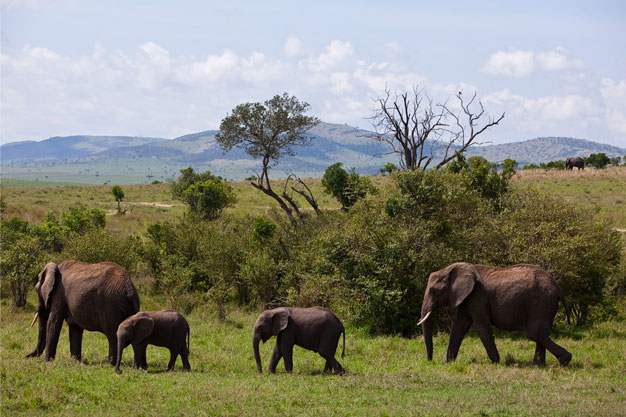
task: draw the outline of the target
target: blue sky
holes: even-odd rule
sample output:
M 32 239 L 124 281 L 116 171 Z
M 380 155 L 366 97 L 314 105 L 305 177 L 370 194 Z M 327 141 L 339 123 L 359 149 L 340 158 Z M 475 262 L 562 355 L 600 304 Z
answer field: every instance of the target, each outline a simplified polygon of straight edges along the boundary
M 347 1 L 341 2 L 235 1 L 229 2 L 149 1 L 2 0 L 0 141 L 35 140 L 75 134 L 176 137 L 184 134 L 217 128 L 230 109 L 242 102 L 261 101 L 286 91 L 311 104 L 310 113 L 326 121 L 369 128 L 375 98 L 383 95 L 385 87 L 400 93 L 418 85 L 437 101 L 449 100 L 460 89 L 466 96 L 476 91 L 488 112 L 494 116 L 506 111 L 506 118 L 483 138 L 496 144 L 547 136 L 573 136 L 626 147 L 626 2 L 614 1 L 471 1 L 413 2 Z

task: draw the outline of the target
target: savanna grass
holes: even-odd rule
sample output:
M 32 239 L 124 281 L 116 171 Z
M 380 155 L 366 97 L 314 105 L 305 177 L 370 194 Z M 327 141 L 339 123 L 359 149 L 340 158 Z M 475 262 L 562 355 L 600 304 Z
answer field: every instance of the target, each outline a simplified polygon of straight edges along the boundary
M 622 318 L 577 331 L 561 324 L 553 334 L 554 339 L 574 354 L 570 367 L 561 368 L 554 357 L 548 355 L 546 368 L 532 366 L 533 344 L 522 335 L 497 333 L 496 342 L 504 361 L 499 365 L 490 364 L 480 340 L 471 331 L 464 341 L 457 362 L 444 364 L 448 334 L 438 334 L 434 340 L 435 359 L 431 362 L 426 361 L 423 342 L 420 338 L 373 337 L 358 329 L 347 326 L 346 358 L 338 358 L 348 373 L 343 376 L 321 374 L 325 362 L 317 354 L 296 347 L 294 351 L 294 373 L 286 374 L 281 360 L 276 375 L 256 373 L 251 343 L 252 329 L 257 312 L 235 309 L 229 311 L 225 321 L 219 321 L 215 310 L 210 304 L 203 304 L 187 316 L 191 329 L 191 372 L 182 372 L 180 359 L 173 373 L 164 373 L 169 357 L 167 349 L 150 346 L 147 351 L 148 373 L 132 369 L 132 348 L 126 349 L 122 363 L 123 374 L 118 376 L 106 361 L 107 345 L 105 337 L 99 333 L 85 332 L 83 343 L 83 365 L 70 359 L 67 326 L 63 328 L 56 360 L 50 363 L 24 357 L 36 344 L 36 329 L 26 329 L 34 311 L 32 293 L 26 310 L 12 310 L 3 299 L 1 338 L 2 415 L 221 415 L 243 416 L 252 415 L 430 415 L 555 415 L 623 415 L 626 396 L 624 345 L 626 338 L 626 321 Z M 167 308 L 161 299 L 142 294 L 143 309 Z M 266 370 L 275 339 L 261 346 L 261 356 Z

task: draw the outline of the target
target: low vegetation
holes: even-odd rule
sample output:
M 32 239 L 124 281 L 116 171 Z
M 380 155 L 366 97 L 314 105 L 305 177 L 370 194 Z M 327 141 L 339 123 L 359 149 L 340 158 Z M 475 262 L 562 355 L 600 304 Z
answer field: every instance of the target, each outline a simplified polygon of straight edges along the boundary
M 2 189 L 2 323 L 1 336 L 2 413 L 14 415 L 48 412 L 63 414 L 183 414 L 188 415 L 344 414 L 619 415 L 626 393 L 623 382 L 623 342 L 626 337 L 624 239 L 616 229 L 626 224 L 617 200 L 626 198 L 623 167 L 569 172 L 515 170 L 514 160 L 497 167 L 483 159 L 458 156 L 441 170 L 393 172 L 390 176 L 370 177 L 369 191 L 347 205 L 325 193 L 322 179 L 304 181 L 318 199 L 320 214 L 303 210 L 297 222 L 291 221 L 277 203 L 247 183 L 226 183 L 216 178 L 196 178 L 176 193 L 180 182 L 125 187 L 119 217 L 110 186 L 8 188 Z M 148 348 L 149 375 L 129 370 L 119 377 L 106 362 L 106 339 L 86 331 L 84 342 L 85 367 L 77 366 L 69 357 L 67 337 L 62 335 L 55 363 L 22 359 L 36 341 L 35 333 L 23 331 L 36 306 L 32 286 L 45 261 L 71 258 L 88 262 L 115 261 L 130 271 L 139 290 L 144 310 L 174 308 L 186 314 L 191 326 L 191 373 L 160 374 L 168 359 L 166 351 Z M 431 364 L 425 360 L 424 346 L 415 327 L 428 274 L 458 260 L 501 266 L 525 262 L 539 265 L 553 273 L 575 310 L 576 326 L 568 327 L 561 313 L 557 318 L 555 338 L 575 355 L 571 365 L 563 370 L 551 356 L 546 369 L 531 366 L 534 347 L 524 336 L 497 333 L 503 365 L 490 365 L 479 339 L 470 333 L 455 364 L 443 364 L 450 313 L 439 314 L 435 344 L 436 359 Z M 250 340 L 252 325 L 259 310 L 280 305 L 322 305 L 332 308 L 348 327 L 346 377 L 320 376 L 324 364 L 316 354 L 296 349 L 294 375 L 256 375 Z M 211 181 L 238 198 L 208 216 L 177 199 L 195 184 Z M 266 364 L 272 347 L 268 342 L 261 353 Z M 132 355 L 127 355 L 124 366 L 129 369 Z M 493 402 L 494 391 L 503 401 Z M 295 199 L 300 208 L 308 203 Z

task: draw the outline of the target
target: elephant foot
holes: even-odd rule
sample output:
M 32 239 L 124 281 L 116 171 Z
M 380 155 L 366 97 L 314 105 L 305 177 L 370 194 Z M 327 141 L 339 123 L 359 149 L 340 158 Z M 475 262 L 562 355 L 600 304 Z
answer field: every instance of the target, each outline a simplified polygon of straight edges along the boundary
M 116 369 L 116 373 L 118 374 L 122 374 L 122 370 L 120 369 Z
M 567 351 L 567 355 L 566 355 L 560 359 L 559 360 L 561 366 L 567 366 L 570 362 L 572 358 L 572 354 L 568 352 Z
M 35 350 L 25 356 L 27 358 L 35 357 L 39 357 L 40 356 L 42 352 L 39 352 L 36 348 Z

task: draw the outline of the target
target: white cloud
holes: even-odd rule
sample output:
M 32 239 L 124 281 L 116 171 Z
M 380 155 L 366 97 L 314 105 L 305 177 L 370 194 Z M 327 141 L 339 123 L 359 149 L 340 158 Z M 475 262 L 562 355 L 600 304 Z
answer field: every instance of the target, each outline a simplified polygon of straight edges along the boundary
M 354 55 L 354 51 L 350 42 L 345 42 L 338 40 L 334 40 L 326 47 L 326 51 L 315 58 L 310 58 L 307 62 L 307 67 L 313 71 L 326 71 L 338 67 Z
M 490 74 L 517 77 L 522 77 L 527 76 L 537 70 L 550 71 L 556 71 L 568 69 L 582 69 L 583 63 L 581 60 L 570 57 L 567 51 L 561 47 L 557 47 L 550 51 L 537 52 L 520 50 L 504 51 L 498 51 L 491 55 L 483 67 L 483 71 Z
M 610 78 L 603 78 L 601 81 L 602 86 L 600 90 L 601 95 L 605 104 L 605 117 L 609 128 L 614 131 L 621 134 L 626 134 L 626 80 L 622 80 L 617 82 Z
M 297 56 L 303 53 L 303 44 L 301 40 L 294 36 L 289 36 L 285 42 L 283 49 L 284 52 L 287 57 L 292 57 Z

